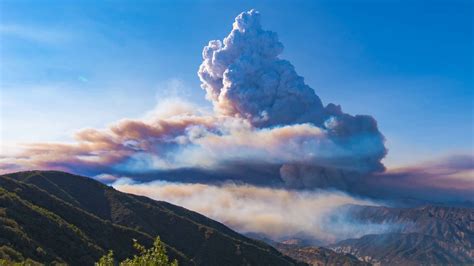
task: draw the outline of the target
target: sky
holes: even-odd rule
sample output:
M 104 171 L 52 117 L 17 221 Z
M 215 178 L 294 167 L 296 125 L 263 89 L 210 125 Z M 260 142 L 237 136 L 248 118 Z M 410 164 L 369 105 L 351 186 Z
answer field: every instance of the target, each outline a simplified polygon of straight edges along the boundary
M 473 1 L 376 1 L 141 1 L 60 1 L 6 1 L 0 1 L 0 112 L 1 154 L 17 149 L 20 143 L 62 141 L 71 140 L 73 133 L 84 128 L 102 128 L 122 118 L 137 118 L 152 109 L 162 99 L 173 97 L 185 99 L 205 108 L 212 108 L 212 104 L 205 100 L 205 91 L 201 89 L 197 72 L 202 60 L 202 49 L 211 40 L 224 38 L 231 29 L 231 24 L 238 13 L 255 8 L 261 13 L 264 27 L 277 33 L 285 48 L 280 57 L 291 62 L 308 85 L 313 88 L 324 104 L 333 103 L 340 104 L 345 112 L 352 114 L 369 114 L 377 120 L 379 129 L 386 138 L 387 155 L 382 162 L 390 169 L 454 154 L 472 154 L 474 149 L 473 64 Z

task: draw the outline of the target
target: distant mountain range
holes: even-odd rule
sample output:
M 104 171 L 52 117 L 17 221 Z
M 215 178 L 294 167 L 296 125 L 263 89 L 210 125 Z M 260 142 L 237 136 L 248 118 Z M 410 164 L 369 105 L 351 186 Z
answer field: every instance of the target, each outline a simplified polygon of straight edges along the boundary
M 56 171 L 29 171 L 0 176 L 0 258 L 12 261 L 23 261 L 27 259 L 46 264 L 57 262 L 73 265 L 91 265 L 109 250 L 113 250 L 117 259 L 122 259 L 133 255 L 132 238 L 149 247 L 155 237 L 159 236 L 166 246 L 169 256 L 178 260 L 180 265 L 395 265 L 474 265 L 474 209 L 430 206 L 415 208 L 399 208 L 356 206 L 345 206 L 343 211 L 353 222 L 380 225 L 396 225 L 390 233 L 366 235 L 356 239 L 347 239 L 325 247 L 317 247 L 296 239 L 280 242 L 262 238 L 257 234 L 244 236 L 217 222 L 195 212 L 161 201 L 155 201 L 145 197 L 123 193 L 89 178 Z
M 415 208 L 396 208 L 348 205 L 341 211 L 355 223 L 391 226 L 393 229 L 388 233 L 366 235 L 356 239 L 349 239 L 324 247 L 317 247 L 313 246 L 303 239 L 293 239 L 278 243 L 264 239 L 283 253 L 294 258 L 312 265 L 460 265 L 474 265 L 474 210 L 470 208 L 427 206 Z
M 164 202 L 156 201 L 143 197 L 123 193 L 89 178 L 53 171 L 31 171 L 0 176 L 0 257 L 12 261 L 20 261 L 28 259 L 47 264 L 58 262 L 73 265 L 91 265 L 109 250 L 113 250 L 118 260 L 133 255 L 132 238 L 147 246 L 151 245 L 154 237 L 159 236 L 166 245 L 169 256 L 177 259 L 180 265 L 298 265 L 297 261 L 280 253 L 274 248 L 260 241 L 254 240 L 241 235 L 221 224 L 195 212 Z
M 468 208 L 430 206 L 415 208 L 397 208 L 350 206 L 349 214 L 355 221 L 379 224 L 395 224 L 397 229 L 387 234 L 367 235 L 357 239 L 348 239 L 330 246 L 336 252 L 349 253 L 365 261 L 377 264 L 388 265 L 474 265 L 474 209 Z
M 284 254 L 292 257 L 300 261 L 305 262 L 311 265 L 319 266 L 328 265 L 347 265 L 366 266 L 371 265 L 371 263 L 365 262 L 354 256 L 350 254 L 338 253 L 330 249 L 322 247 L 302 246 L 291 244 L 279 243 L 274 246 Z

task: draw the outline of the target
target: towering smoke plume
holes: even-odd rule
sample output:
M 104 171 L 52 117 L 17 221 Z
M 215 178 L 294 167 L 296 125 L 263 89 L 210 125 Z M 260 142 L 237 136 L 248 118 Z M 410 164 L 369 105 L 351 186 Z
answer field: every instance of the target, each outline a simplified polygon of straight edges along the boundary
M 330 104 L 324 107 L 320 99 L 296 72 L 291 63 L 278 57 L 283 52 L 283 46 L 274 32 L 263 30 L 260 23 L 260 14 L 254 10 L 240 14 L 235 20 L 232 31 L 222 42 L 218 40 L 212 41 L 203 50 L 203 62 L 200 67 L 198 74 L 202 82 L 202 88 L 206 90 L 206 96 L 213 104 L 216 112 L 225 115 L 248 119 L 251 124 L 258 128 L 308 123 L 321 129 L 326 136 L 344 151 L 340 156 L 333 157 L 331 151 L 314 150 L 315 153 L 320 153 L 316 160 L 302 164 L 284 164 L 280 171 L 282 179 L 291 186 L 307 186 L 322 185 L 321 178 L 344 177 L 345 173 L 356 174 L 384 170 L 380 160 L 385 156 L 384 137 L 378 130 L 376 121 L 370 116 L 353 116 L 343 113 L 340 106 Z M 339 164 L 340 160 L 351 161 L 350 166 L 345 163 Z
M 203 55 L 204 61 L 200 67 L 198 74 L 202 82 L 202 87 L 206 90 L 208 99 L 212 101 L 217 112 L 226 115 L 230 115 L 247 118 L 256 126 L 260 127 L 292 124 L 310 122 L 318 125 L 322 125 L 326 117 L 325 111 L 321 101 L 311 88 L 306 85 L 302 77 L 298 76 L 290 62 L 277 58 L 283 50 L 283 45 L 279 41 L 276 33 L 262 29 L 260 23 L 260 14 L 256 11 L 252 10 L 239 15 L 234 22 L 232 32 L 222 41 L 212 41 L 204 48 Z
M 230 34 L 222 41 L 211 41 L 203 50 L 203 61 L 198 73 L 208 98 L 214 106 L 214 113 L 199 112 L 196 107 L 174 101 L 160 104 L 154 113 L 143 119 L 124 119 L 104 129 L 87 129 L 76 134 L 76 143 L 48 143 L 30 144 L 24 153 L 12 160 L 4 159 L 0 163 L 11 169 L 25 168 L 41 168 L 69 170 L 88 175 L 110 174 L 131 176 L 144 175 L 155 178 L 161 178 L 160 173 L 176 181 L 181 181 L 182 175 L 176 174 L 178 169 L 186 169 L 186 177 L 195 176 L 194 182 L 203 182 L 197 177 L 205 171 L 207 180 L 212 176 L 219 176 L 219 180 L 230 178 L 261 184 L 279 182 L 293 188 L 332 187 L 343 188 L 349 186 L 361 175 L 384 170 L 381 160 L 385 155 L 384 138 L 378 129 L 376 121 L 370 116 L 353 116 L 343 113 L 341 107 L 333 104 L 323 105 L 320 99 L 296 72 L 291 63 L 278 57 L 284 48 L 276 33 L 262 29 L 259 12 L 253 10 L 237 15 Z M 250 175 L 251 170 L 258 174 Z M 166 171 L 174 171 L 171 175 Z

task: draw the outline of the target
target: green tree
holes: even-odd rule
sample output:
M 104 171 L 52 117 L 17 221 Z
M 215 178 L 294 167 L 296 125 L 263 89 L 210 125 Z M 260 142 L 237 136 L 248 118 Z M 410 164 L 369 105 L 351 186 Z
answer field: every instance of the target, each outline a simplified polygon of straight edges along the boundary
M 112 250 L 108 250 L 110 251 L 105 255 L 100 258 L 98 262 L 95 263 L 96 266 L 113 266 L 115 265 L 113 256 L 113 252 Z
M 94 265 L 99 266 L 113 266 L 117 264 L 121 266 L 136 266 L 134 265 L 143 266 L 178 266 L 177 259 L 170 262 L 168 257 L 164 246 L 159 237 L 157 237 L 154 242 L 153 246 L 148 250 L 134 239 L 133 247 L 137 250 L 138 254 L 119 263 L 115 263 L 113 256 L 113 252 L 109 250 L 108 254 L 101 257 L 99 261 Z

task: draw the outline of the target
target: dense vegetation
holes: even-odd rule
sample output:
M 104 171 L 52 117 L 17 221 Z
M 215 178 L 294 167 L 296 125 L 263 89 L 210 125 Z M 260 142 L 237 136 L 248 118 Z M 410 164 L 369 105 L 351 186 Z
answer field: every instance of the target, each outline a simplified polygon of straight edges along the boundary
M 262 242 L 247 238 L 219 223 L 199 214 L 165 202 L 154 201 L 148 198 L 122 193 L 89 178 L 53 171 L 31 171 L 0 176 L 0 258 L 12 262 L 33 261 L 49 264 L 66 263 L 72 265 L 92 265 L 111 249 L 117 261 L 122 261 L 136 253 L 131 243 L 133 238 L 145 246 L 152 246 L 155 236 L 159 235 L 163 246 L 172 260 L 176 260 L 182 265 L 296 265 L 294 260 L 281 254 L 277 250 Z
M 118 264 L 121 266 L 139 266 L 143 265 L 152 266 L 178 266 L 177 260 L 170 262 L 168 257 L 164 246 L 161 242 L 159 237 L 157 237 L 154 242 L 153 246 L 151 248 L 147 249 L 135 240 L 134 241 L 133 245 L 136 250 L 138 254 L 119 263 L 114 259 L 113 255 L 113 251 L 111 250 L 98 261 L 94 266 L 113 266 Z

